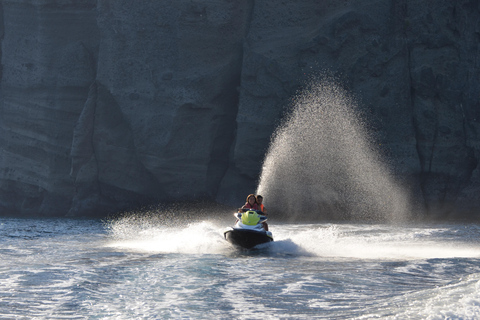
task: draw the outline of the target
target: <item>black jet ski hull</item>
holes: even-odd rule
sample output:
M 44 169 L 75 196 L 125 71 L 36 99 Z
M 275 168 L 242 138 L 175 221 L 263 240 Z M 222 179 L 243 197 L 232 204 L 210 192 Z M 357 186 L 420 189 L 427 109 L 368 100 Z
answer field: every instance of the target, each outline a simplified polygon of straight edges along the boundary
M 224 232 L 225 239 L 232 244 L 246 249 L 250 249 L 260 244 L 267 243 L 273 241 L 273 238 L 264 231 L 258 231 L 246 229 L 234 229 L 232 228 Z

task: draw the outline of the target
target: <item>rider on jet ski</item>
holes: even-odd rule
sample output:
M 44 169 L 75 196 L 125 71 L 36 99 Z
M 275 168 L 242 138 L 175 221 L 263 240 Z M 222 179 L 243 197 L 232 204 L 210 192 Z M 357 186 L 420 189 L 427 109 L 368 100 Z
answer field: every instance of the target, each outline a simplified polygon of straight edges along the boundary
M 260 210 L 262 215 L 266 215 L 265 214 L 260 208 L 262 207 L 264 210 L 264 207 L 262 203 L 263 197 L 261 196 L 257 197 L 253 194 L 249 194 L 247 197 L 246 202 L 239 210 L 239 212 L 245 211 L 244 209 Z M 267 232 L 268 230 L 268 225 L 266 222 L 262 222 L 263 227 Z M 261 198 L 260 203 L 259 205 L 257 198 Z
M 263 215 L 267 216 L 267 214 L 265 206 L 263 204 L 263 197 L 261 195 L 257 195 L 256 197 L 258 208 L 259 206 L 259 210 L 263 212 Z
M 272 233 L 268 230 L 268 225 L 264 223 L 267 219 L 262 211 L 259 210 L 260 206 L 254 194 L 249 194 L 245 205 L 238 209 L 238 213 L 234 214 L 237 220 L 234 226 L 229 228 L 223 233 L 226 240 L 235 246 L 247 249 L 251 249 L 258 245 L 273 241 Z
M 243 209 L 248 209 L 259 210 L 259 207 L 257 203 L 256 197 L 254 194 L 250 194 L 247 196 L 246 203 L 240 208 Z M 244 210 L 241 210 L 238 212 L 242 211 Z

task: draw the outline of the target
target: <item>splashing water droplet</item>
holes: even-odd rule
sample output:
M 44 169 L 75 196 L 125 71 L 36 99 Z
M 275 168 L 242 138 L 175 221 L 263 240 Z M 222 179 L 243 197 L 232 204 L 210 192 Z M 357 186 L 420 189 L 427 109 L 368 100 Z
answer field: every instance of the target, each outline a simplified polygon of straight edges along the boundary
M 296 97 L 292 111 L 281 126 L 275 132 L 264 162 L 257 192 L 263 195 L 269 212 L 281 212 L 293 220 L 299 218 L 315 220 L 322 219 L 333 219 L 401 221 L 408 217 L 409 203 L 407 193 L 396 182 L 387 165 L 380 156 L 361 116 L 354 99 L 331 77 L 325 77 L 320 80 L 313 80 L 304 91 Z

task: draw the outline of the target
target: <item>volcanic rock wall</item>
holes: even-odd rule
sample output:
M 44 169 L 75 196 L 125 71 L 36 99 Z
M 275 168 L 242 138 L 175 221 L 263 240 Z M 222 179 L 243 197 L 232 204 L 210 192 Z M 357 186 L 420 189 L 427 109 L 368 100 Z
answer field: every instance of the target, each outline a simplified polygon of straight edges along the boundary
M 0 214 L 27 215 L 97 215 L 160 201 L 203 199 L 213 199 L 224 203 L 241 204 L 246 194 L 254 191 L 271 135 L 295 93 L 309 77 L 327 70 L 340 75 L 368 115 L 382 151 L 391 159 L 392 167 L 415 192 L 419 201 L 433 215 L 478 217 L 480 174 L 478 169 L 480 108 L 479 103 L 479 76 L 480 12 L 478 1 L 416 1 L 412 0 L 324 1 L 311 0 L 215 1 L 45 0 L 2 0 L 1 4 L 2 58 L 0 108 Z

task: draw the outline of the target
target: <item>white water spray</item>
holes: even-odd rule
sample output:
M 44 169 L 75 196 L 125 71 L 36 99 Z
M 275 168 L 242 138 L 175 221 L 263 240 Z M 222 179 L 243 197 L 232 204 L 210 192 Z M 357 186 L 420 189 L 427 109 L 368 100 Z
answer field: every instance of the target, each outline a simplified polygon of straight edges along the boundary
M 398 221 L 406 218 L 409 212 L 409 202 L 406 193 L 394 180 L 387 166 L 382 160 L 356 108 L 355 100 L 333 80 L 324 78 L 320 81 L 313 81 L 296 99 L 293 110 L 283 125 L 279 127 L 273 137 L 271 145 L 265 159 L 257 192 L 265 197 L 266 204 L 270 211 L 287 213 L 292 218 L 300 217 L 308 219 L 344 219 Z

